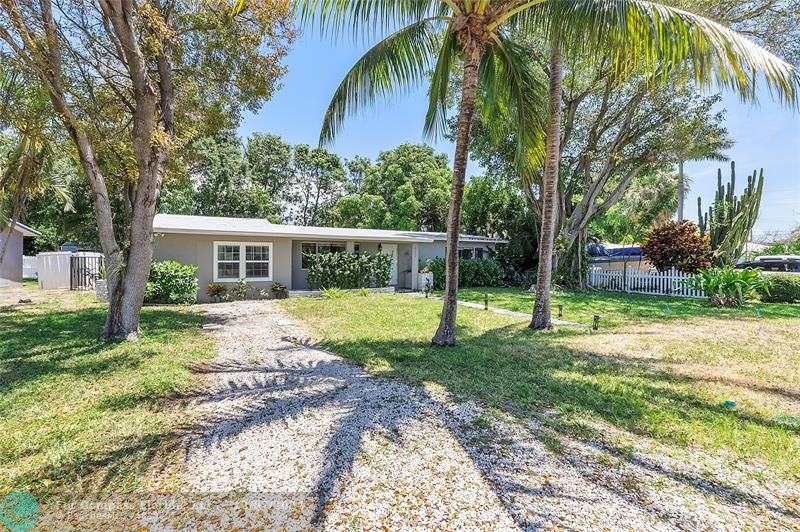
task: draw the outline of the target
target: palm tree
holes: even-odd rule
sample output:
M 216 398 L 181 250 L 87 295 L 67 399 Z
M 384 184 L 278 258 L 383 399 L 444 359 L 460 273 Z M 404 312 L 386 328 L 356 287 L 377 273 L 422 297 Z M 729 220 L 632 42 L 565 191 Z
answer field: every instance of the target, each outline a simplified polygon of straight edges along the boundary
M 769 82 L 792 100 L 798 83 L 793 68 L 722 26 L 680 10 L 638 0 L 336 0 L 299 0 L 296 4 L 301 22 L 318 25 L 324 33 L 352 32 L 355 37 L 393 31 L 364 54 L 349 71 L 334 94 L 323 121 L 320 143 L 332 142 L 345 118 L 367 105 L 428 79 L 430 68 L 429 107 L 425 119 L 425 133 L 433 135 L 442 130 L 446 119 L 448 87 L 458 61 L 462 67 L 451 197 L 447 231 L 445 300 L 439 327 L 431 342 L 436 345 L 455 345 L 458 278 L 458 243 L 461 209 L 472 121 L 479 92 L 489 105 L 508 104 L 514 107 L 518 124 L 517 161 L 523 173 L 541 162 L 539 105 L 542 100 L 537 75 L 528 67 L 527 52 L 512 39 L 515 31 L 539 36 L 551 45 L 551 65 L 550 103 L 561 97 L 561 52 L 588 55 L 616 51 L 617 69 L 622 76 L 631 66 L 645 64 L 655 73 L 661 58 L 668 58 L 671 72 L 688 72 L 687 63 L 699 81 L 706 82 L 714 78 L 719 84 L 736 86 L 743 95 L 751 97 L 755 89 L 751 72 L 765 72 Z M 540 248 L 539 286 L 549 287 L 555 209 L 554 194 L 558 172 L 558 141 L 561 117 L 554 108 L 549 117 L 544 186 L 543 242 Z M 533 321 L 537 328 L 549 327 L 549 290 L 538 290 L 536 312 L 547 318 Z
M 679 221 L 684 219 L 684 205 L 686 194 L 686 177 L 684 171 L 685 162 L 706 160 L 727 161 L 728 157 L 723 151 L 731 148 L 734 144 L 733 140 L 729 137 L 727 129 L 721 124 L 722 114 L 717 114 L 714 122 L 707 122 L 696 116 L 672 125 L 672 134 L 674 146 L 674 156 L 678 166 L 678 204 L 677 217 Z
M 786 104 L 797 105 L 800 86 L 800 75 L 794 67 L 730 29 L 703 17 L 652 2 L 620 0 L 613 2 L 578 0 L 571 2 L 550 0 L 545 2 L 541 11 L 533 10 L 532 20 L 539 20 L 539 26 L 546 31 L 551 43 L 550 76 L 550 121 L 547 128 L 545 165 L 541 190 L 542 198 L 542 231 L 540 239 L 536 297 L 530 328 L 537 330 L 552 328 L 550 305 L 554 232 L 557 205 L 555 192 L 557 187 L 560 162 L 560 103 L 562 92 L 561 78 L 562 53 L 564 49 L 576 56 L 592 55 L 608 47 L 615 49 L 623 59 L 615 66 L 623 76 L 632 69 L 643 69 L 651 74 L 654 82 L 664 81 L 669 75 L 691 79 L 699 86 L 705 88 L 715 85 L 736 91 L 743 100 L 756 100 L 756 79 L 761 76 L 767 84 Z M 724 149 L 726 140 L 720 139 L 719 149 Z
M 48 136 L 46 115 L 42 110 L 41 104 L 46 96 L 35 83 L 19 78 L 13 72 L 0 76 L 0 127 L 13 131 L 13 136 L 5 139 L 6 148 L 0 159 L 0 231 L 8 231 L 0 251 L 0 264 L 2 264 L 11 235 L 23 212 L 27 198 L 53 192 L 63 201 L 67 210 L 73 208 L 65 177 L 53 167 L 56 156 L 53 144 Z M 13 106 L 14 112 L 9 111 Z

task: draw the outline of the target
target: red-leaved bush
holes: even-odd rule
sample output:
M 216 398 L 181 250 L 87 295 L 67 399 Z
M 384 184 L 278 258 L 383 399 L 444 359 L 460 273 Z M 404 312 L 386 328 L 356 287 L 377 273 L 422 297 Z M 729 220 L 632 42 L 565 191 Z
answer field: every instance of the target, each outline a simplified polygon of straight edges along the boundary
M 641 248 L 645 257 L 660 271 L 668 270 L 673 267 L 680 271 L 694 273 L 711 267 L 712 254 L 708 237 L 700 234 L 697 225 L 692 222 L 684 220 L 685 221 L 669 222 L 662 226 L 651 231 L 647 235 Z

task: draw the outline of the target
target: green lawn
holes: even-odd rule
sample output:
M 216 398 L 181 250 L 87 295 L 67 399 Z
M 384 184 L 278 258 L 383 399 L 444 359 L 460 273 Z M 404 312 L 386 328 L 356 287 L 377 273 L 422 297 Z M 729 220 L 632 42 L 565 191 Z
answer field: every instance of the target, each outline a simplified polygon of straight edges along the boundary
M 609 292 L 565 292 L 555 292 L 552 301 L 553 317 L 557 316 L 559 304 L 563 307 L 563 319 L 589 325 L 596 314 L 601 317 L 601 327 L 619 328 L 642 323 L 690 319 L 698 317 L 725 318 L 736 318 L 757 317 L 757 307 L 765 318 L 800 318 L 800 305 L 780 304 L 750 304 L 744 307 L 735 309 L 722 309 L 709 307 L 703 299 L 665 297 Z M 525 290 L 514 288 L 464 288 L 459 290 L 459 299 L 484 304 L 484 294 L 489 294 L 489 306 L 528 313 L 532 312 L 535 295 Z
M 591 335 L 582 330 L 566 328 L 556 332 L 532 333 L 524 319 L 463 307 L 459 309 L 459 345 L 455 348 L 431 348 L 429 342 L 438 322 L 441 301 L 397 295 L 350 296 L 339 299 L 296 299 L 283 302 L 289 312 L 305 320 L 328 348 L 379 373 L 403 378 L 415 383 L 437 383 L 460 399 L 474 399 L 522 418 L 532 416 L 550 425 L 561 438 L 598 439 L 625 454 L 609 428 L 620 429 L 626 434 L 675 449 L 700 449 L 746 463 L 780 477 L 800 480 L 800 427 L 774 418 L 800 416 L 800 313 L 788 306 L 776 307 L 779 318 L 757 319 L 744 310 L 713 315 L 701 302 L 669 300 L 675 314 L 664 320 L 660 314 L 661 300 L 630 296 L 561 294 L 556 301 L 565 305 L 567 319 L 583 320 L 597 309 L 613 325 Z M 531 303 L 512 291 L 492 291 L 493 304 L 508 308 Z M 722 401 L 736 400 L 736 409 L 724 408 Z M 463 291 L 469 299 L 480 295 L 477 291 Z
M 106 490 L 117 492 L 134 488 L 154 457 L 173 437 L 177 419 L 167 400 L 191 384 L 192 376 L 188 368 L 192 362 L 214 356 L 215 349 L 210 339 L 202 335 L 198 326 L 203 319 L 189 308 L 148 307 L 143 310 L 139 343 L 107 343 L 98 338 L 105 317 L 105 306 L 94 302 L 92 294 L 56 292 L 45 294 L 27 286 L 35 303 L 0 307 L 0 494 L 12 490 L 25 490 L 41 498 L 58 491 L 76 492 Z

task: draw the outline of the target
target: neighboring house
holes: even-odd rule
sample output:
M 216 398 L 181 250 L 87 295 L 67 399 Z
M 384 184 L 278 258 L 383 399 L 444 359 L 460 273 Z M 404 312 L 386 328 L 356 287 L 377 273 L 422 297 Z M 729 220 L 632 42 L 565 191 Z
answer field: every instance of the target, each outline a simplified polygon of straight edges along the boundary
M 269 288 L 273 282 L 278 282 L 293 290 L 309 290 L 303 253 L 348 252 L 359 252 L 391 254 L 394 258 L 390 284 L 399 288 L 417 289 L 419 263 L 435 257 L 445 257 L 446 233 L 299 226 L 274 224 L 262 219 L 252 219 L 159 214 L 154 218 L 154 260 L 172 260 L 198 266 L 199 298 L 205 299 L 206 286 L 211 283 L 232 284 L 241 279 L 258 288 Z M 467 258 L 487 258 L 495 252 L 496 245 L 504 240 L 479 236 L 461 235 L 458 255 Z
M 10 225 L 8 225 L 0 231 L 0 253 L 5 246 L 5 252 L 0 263 L 0 287 L 13 286 L 22 282 L 23 278 L 23 237 L 31 237 L 40 236 L 41 233 L 25 225 L 18 222 L 13 229 L 9 233 Z

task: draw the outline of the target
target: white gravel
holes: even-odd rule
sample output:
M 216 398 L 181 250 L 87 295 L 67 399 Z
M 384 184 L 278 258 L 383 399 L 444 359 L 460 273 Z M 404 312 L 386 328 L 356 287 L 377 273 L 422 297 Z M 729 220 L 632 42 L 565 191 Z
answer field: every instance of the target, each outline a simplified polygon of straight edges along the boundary
M 201 368 L 208 386 L 184 399 L 195 430 L 187 437 L 185 461 L 166 467 L 153 484 L 170 502 L 169 510 L 152 510 L 158 495 L 149 495 L 148 509 L 125 522 L 125 526 L 167 529 L 340 529 L 595 530 L 732 530 L 744 528 L 792 528 L 799 523 L 762 495 L 749 502 L 734 501 L 726 494 L 715 493 L 716 485 L 692 485 L 692 464 L 659 462 L 635 453 L 622 460 L 598 446 L 565 439 L 534 422 L 521 422 L 504 414 L 491 413 L 475 403 L 455 403 L 441 388 L 414 388 L 394 379 L 378 378 L 339 357 L 314 347 L 305 329 L 272 301 L 213 304 L 204 309 L 219 327 L 208 330 L 219 342 L 220 356 Z M 563 448 L 556 454 L 543 443 L 557 440 Z

